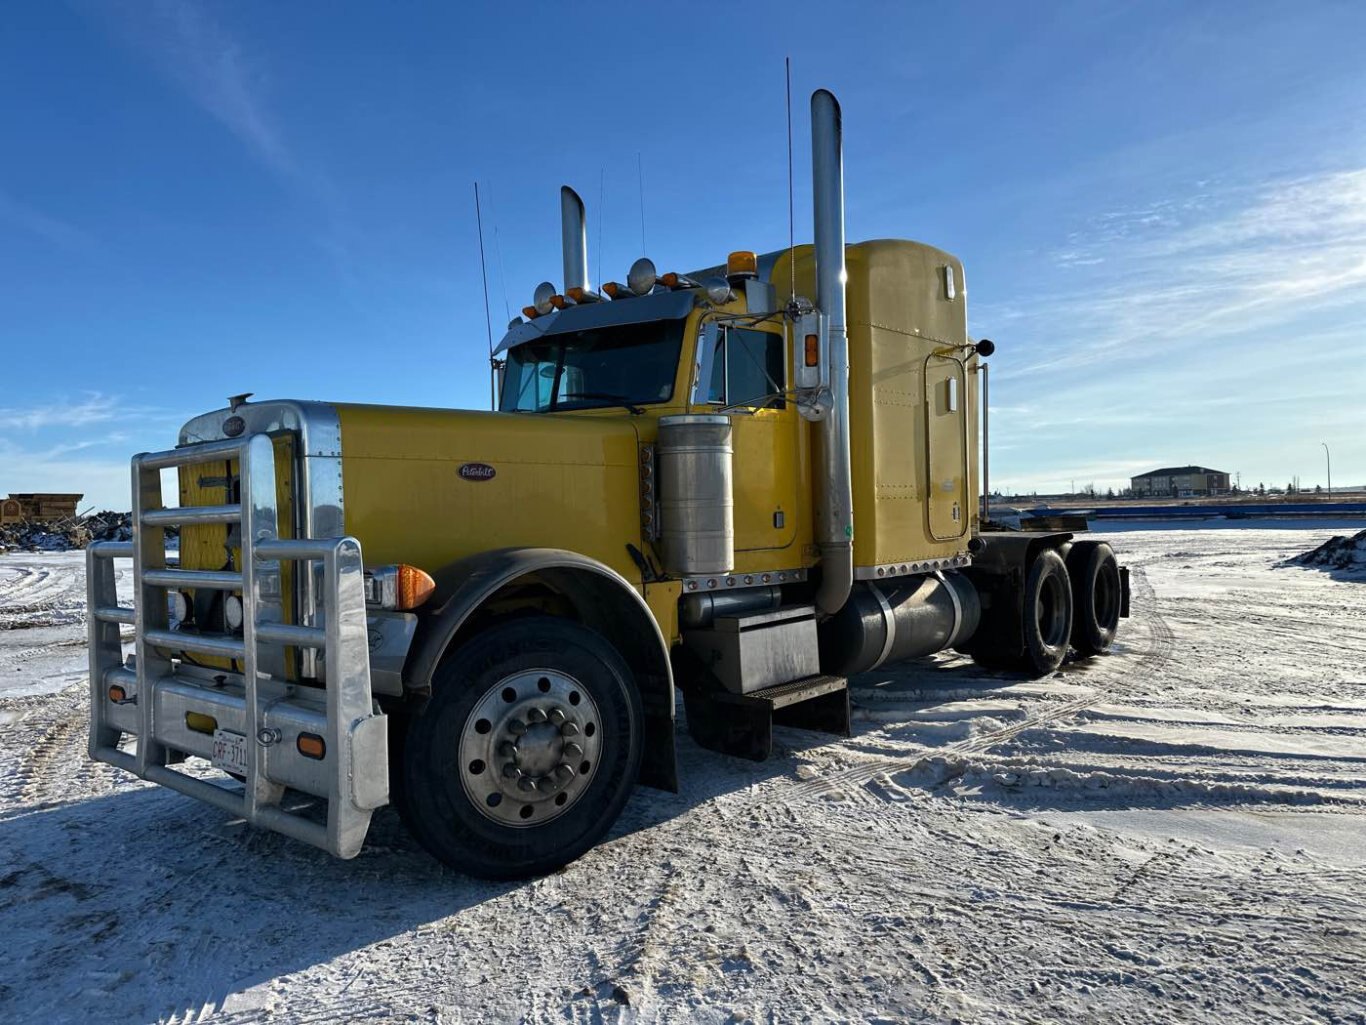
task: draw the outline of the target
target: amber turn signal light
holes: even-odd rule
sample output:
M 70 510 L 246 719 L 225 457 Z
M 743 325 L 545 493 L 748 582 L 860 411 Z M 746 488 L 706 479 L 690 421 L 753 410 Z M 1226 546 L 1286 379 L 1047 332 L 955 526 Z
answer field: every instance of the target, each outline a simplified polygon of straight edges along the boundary
M 124 688 L 119 685 L 111 685 L 108 690 L 108 696 L 111 701 L 117 704 L 125 701 L 127 696 Z
M 435 581 L 430 575 L 418 567 L 402 564 L 398 568 L 396 609 L 407 611 L 420 606 L 430 598 L 435 589 Z
M 300 754 L 311 759 L 320 760 L 325 757 L 325 743 L 322 737 L 311 733 L 299 733 L 296 742 L 296 748 Z
M 804 365 L 807 367 L 814 367 L 818 365 L 819 361 L 819 337 L 815 334 L 809 334 L 805 336 L 804 345 Z

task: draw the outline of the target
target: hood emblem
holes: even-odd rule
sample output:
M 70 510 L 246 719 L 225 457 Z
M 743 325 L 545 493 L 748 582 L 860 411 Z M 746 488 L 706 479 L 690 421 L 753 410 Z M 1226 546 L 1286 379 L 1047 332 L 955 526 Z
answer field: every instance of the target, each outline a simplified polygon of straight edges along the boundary
M 457 474 L 463 479 L 471 481 L 486 481 L 496 477 L 496 471 L 494 467 L 488 464 L 480 462 L 472 462 L 461 465 Z
M 243 433 L 245 429 L 245 423 L 244 418 L 234 415 L 227 418 L 223 424 L 223 432 L 227 437 L 232 438 L 237 437 Z

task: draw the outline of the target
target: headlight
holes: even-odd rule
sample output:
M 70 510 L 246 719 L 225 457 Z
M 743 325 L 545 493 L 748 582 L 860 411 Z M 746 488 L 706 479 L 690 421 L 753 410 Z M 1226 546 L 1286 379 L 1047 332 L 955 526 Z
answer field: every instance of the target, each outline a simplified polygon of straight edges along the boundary
M 167 593 L 168 616 L 174 626 L 185 622 L 189 619 L 190 603 L 188 597 L 183 591 L 171 591 Z
M 224 603 L 224 616 L 226 624 L 229 630 L 235 632 L 241 629 L 243 624 L 243 606 L 241 597 L 232 593 L 226 597 Z

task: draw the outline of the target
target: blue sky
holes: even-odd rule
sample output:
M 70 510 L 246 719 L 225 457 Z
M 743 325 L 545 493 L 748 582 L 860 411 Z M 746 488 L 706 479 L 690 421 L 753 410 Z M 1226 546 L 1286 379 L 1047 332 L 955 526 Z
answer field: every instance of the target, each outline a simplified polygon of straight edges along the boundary
M 487 398 L 486 343 L 471 183 L 483 183 L 495 334 L 541 279 L 559 277 L 558 185 L 573 183 L 588 201 L 592 277 L 620 278 L 642 247 L 636 156 L 644 168 L 645 247 L 662 269 L 713 265 L 731 248 L 777 249 L 788 237 L 782 58 L 793 59 L 798 239 L 810 236 L 806 99 L 813 87 L 832 87 L 844 104 L 849 238 L 914 237 L 956 252 L 968 267 L 971 331 L 998 341 L 993 367 L 993 481 L 1020 490 L 1121 485 L 1132 472 L 1189 461 L 1241 473 L 1243 485 L 1323 482 L 1323 440 L 1332 446 L 1334 484 L 1366 483 L 1366 64 L 1366 7 L 1358 3 L 849 4 L 838 19 L 821 3 L 702 10 L 668 5 L 219 3 L 151 1 L 11 4 L 0 57 L 0 491 L 83 490 L 93 505 L 127 508 L 127 455 L 172 444 L 178 423 L 233 394 L 482 408 Z

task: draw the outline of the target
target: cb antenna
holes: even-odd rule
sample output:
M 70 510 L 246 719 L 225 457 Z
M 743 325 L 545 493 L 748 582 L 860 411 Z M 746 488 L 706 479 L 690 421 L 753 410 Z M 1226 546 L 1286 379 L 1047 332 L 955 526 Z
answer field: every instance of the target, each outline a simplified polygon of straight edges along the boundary
M 642 256 L 646 252 L 645 229 L 645 215 L 643 181 L 643 162 L 641 153 L 639 150 L 637 154 L 638 170 L 638 181 L 640 212 L 641 234 L 642 243 L 641 248 Z
M 790 302 L 795 302 L 796 295 L 795 286 L 795 238 L 794 215 L 793 160 L 793 149 L 790 56 L 785 57 L 787 140 L 789 203 L 789 261 L 791 281 Z
M 494 359 L 491 322 L 488 292 L 487 270 L 482 230 L 482 216 L 478 182 L 474 181 L 474 192 L 476 207 L 476 217 L 483 287 L 483 296 L 488 344 L 488 357 L 490 368 L 491 409 L 496 408 L 497 375 L 498 361 Z

